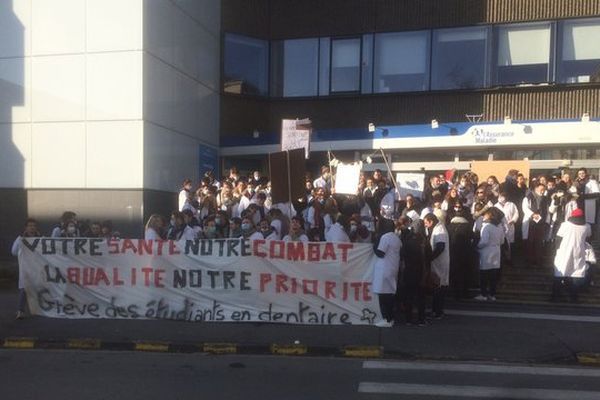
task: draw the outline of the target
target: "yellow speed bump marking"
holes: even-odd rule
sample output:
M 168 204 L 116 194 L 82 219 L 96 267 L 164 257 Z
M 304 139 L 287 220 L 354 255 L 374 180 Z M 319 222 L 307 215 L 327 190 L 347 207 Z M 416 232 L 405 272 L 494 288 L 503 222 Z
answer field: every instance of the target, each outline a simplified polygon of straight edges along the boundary
M 204 352 L 214 354 L 237 354 L 237 345 L 234 343 L 204 343 L 202 347 Z
M 600 365 L 600 353 L 577 353 L 577 358 L 578 362 L 582 364 L 595 365 Z
M 34 338 L 6 338 L 3 345 L 5 348 L 22 349 L 33 349 L 35 345 L 36 339 Z
M 96 339 L 70 339 L 67 343 L 67 347 L 70 349 L 100 349 L 101 345 L 101 341 Z
M 133 348 L 137 351 L 156 352 L 167 352 L 169 348 L 169 347 L 168 343 L 160 342 L 136 342 L 135 344 L 135 348 Z
M 345 357 L 368 358 L 378 358 L 382 357 L 383 353 L 383 348 L 379 346 L 345 346 L 343 349 L 343 354 Z
M 305 355 L 307 352 L 307 346 L 302 344 L 272 344 L 270 348 L 272 354 L 285 355 Z

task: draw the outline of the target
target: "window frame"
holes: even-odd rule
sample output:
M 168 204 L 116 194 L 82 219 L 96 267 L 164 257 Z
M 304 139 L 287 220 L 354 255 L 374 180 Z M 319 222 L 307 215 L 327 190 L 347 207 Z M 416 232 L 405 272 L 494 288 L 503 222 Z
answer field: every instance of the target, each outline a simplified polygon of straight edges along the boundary
M 417 30 L 396 31 L 390 32 L 379 32 L 373 35 L 373 81 L 372 94 L 385 95 L 395 93 L 424 93 L 432 91 L 431 86 L 432 51 L 433 45 L 433 29 L 421 29 Z M 377 77 L 378 67 L 377 57 L 378 47 L 378 36 L 394 34 L 412 34 L 422 32 L 427 33 L 426 43 L 427 47 L 425 50 L 426 57 L 425 64 L 425 77 L 424 82 L 425 86 L 423 90 L 411 90 L 403 91 L 391 90 L 388 92 L 381 92 L 375 82 Z
M 493 56 L 490 63 L 490 69 L 492 73 L 490 81 L 491 87 L 514 87 L 536 85 L 547 85 L 555 83 L 556 45 L 556 21 L 548 20 L 539 21 L 519 23 L 497 24 L 492 25 L 493 36 L 492 51 Z M 541 82 L 508 83 L 504 84 L 499 82 L 499 73 L 500 67 L 498 64 L 499 58 L 500 30 L 504 28 L 533 27 L 536 26 L 548 26 L 550 31 L 549 54 L 548 64 L 545 81 Z M 536 64 L 527 64 L 531 66 Z
M 565 24 L 571 24 L 595 22 L 600 26 L 600 17 L 584 17 L 582 18 L 570 18 L 557 21 L 556 28 L 556 40 L 555 53 L 556 57 L 555 68 L 555 81 L 557 84 L 570 85 L 581 85 L 592 84 L 595 83 L 591 81 L 587 82 L 567 82 L 563 80 L 563 68 L 564 44 L 564 40 Z M 574 61 L 581 61 L 579 60 L 571 60 Z
M 329 48 L 329 96 L 348 95 L 362 95 L 362 73 L 363 71 L 362 64 L 363 44 L 362 35 L 353 35 L 351 36 L 344 36 L 330 37 Z M 359 42 L 358 58 L 359 62 L 358 83 L 358 90 L 342 91 L 332 91 L 333 73 L 333 54 L 334 42 L 340 40 L 338 41 L 349 40 L 358 40 Z

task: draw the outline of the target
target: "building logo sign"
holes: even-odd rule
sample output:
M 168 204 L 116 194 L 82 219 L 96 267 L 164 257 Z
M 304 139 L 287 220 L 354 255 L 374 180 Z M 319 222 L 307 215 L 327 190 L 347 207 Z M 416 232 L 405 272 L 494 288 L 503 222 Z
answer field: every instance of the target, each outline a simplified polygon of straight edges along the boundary
M 503 141 L 508 138 L 514 138 L 516 132 L 512 131 L 490 131 L 483 128 L 476 128 L 472 130 L 472 134 L 477 144 L 497 144 Z

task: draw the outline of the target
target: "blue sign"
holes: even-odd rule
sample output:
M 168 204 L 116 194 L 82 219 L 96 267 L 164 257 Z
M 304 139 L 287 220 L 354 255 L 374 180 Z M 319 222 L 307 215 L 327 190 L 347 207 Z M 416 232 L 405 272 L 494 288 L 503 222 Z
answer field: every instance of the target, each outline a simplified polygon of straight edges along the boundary
M 213 171 L 215 178 L 219 179 L 220 176 L 218 151 L 216 148 L 200 144 L 199 147 L 199 176 L 201 180 L 205 173 L 209 171 Z

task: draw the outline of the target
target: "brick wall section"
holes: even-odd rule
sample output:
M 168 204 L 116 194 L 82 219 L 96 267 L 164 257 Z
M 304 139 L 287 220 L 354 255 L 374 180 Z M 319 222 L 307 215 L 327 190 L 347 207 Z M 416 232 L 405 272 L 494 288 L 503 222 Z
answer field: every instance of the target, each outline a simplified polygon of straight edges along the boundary
M 224 32 L 235 32 L 265 38 L 270 37 L 275 39 L 337 35 L 349 35 L 372 32 L 396 31 L 493 23 L 532 21 L 600 15 L 600 1 L 596 0 L 223 0 L 222 13 L 222 28 Z

